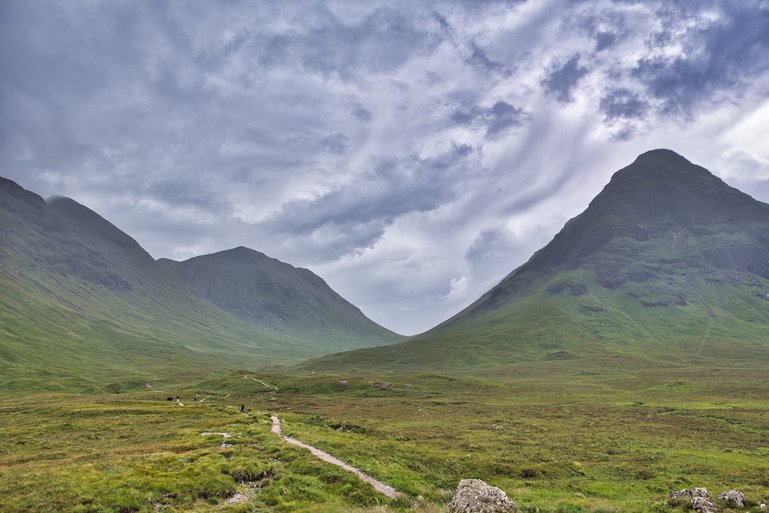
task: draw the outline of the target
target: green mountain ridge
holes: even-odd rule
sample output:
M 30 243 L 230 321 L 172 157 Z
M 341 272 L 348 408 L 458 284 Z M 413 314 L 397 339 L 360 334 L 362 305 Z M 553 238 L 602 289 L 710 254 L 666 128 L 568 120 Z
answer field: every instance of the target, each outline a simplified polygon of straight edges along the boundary
M 181 262 L 165 259 L 158 261 L 166 270 L 174 274 L 199 296 L 207 299 L 225 311 L 240 319 L 253 324 L 301 336 L 317 337 L 334 341 L 346 342 L 339 346 L 348 345 L 356 340 L 367 340 L 380 343 L 391 341 L 398 336 L 368 319 L 361 311 L 330 288 L 323 279 L 306 269 L 295 267 L 243 246 L 213 254 L 200 256 Z
M 231 284 L 249 270 L 248 260 L 235 269 L 226 269 L 227 261 L 218 262 L 225 268 L 217 269 L 217 256 L 201 257 L 206 266 L 154 260 L 136 241 L 93 211 L 68 198 L 53 198 L 47 201 L 9 180 L 0 178 L 0 388 L 17 389 L 96 386 L 111 380 L 168 380 L 190 375 L 206 375 L 209 371 L 289 363 L 339 350 L 397 341 L 399 336 L 373 323 L 313 274 L 270 259 L 271 266 L 251 268 L 247 280 L 242 276 L 238 297 L 226 302 L 226 285 L 218 297 L 198 294 L 193 285 L 206 282 L 206 272 L 227 277 Z M 241 303 L 258 304 L 258 299 L 247 295 L 273 295 L 271 301 L 285 309 L 286 321 L 261 322 L 263 318 L 243 316 Z M 268 272 L 280 267 L 284 287 L 261 290 L 258 285 L 245 286 L 262 271 Z M 316 324 L 306 323 L 300 331 L 291 320 L 306 315 L 312 307 L 318 318 Z M 174 268 L 199 268 L 198 282 L 189 283 Z M 314 297 L 314 304 L 305 304 L 296 298 Z M 282 301 L 279 294 L 289 295 L 295 299 Z
M 317 370 L 355 367 L 384 369 L 417 368 L 469 370 L 476 369 L 500 370 L 518 364 L 565 365 L 588 359 L 612 364 L 701 363 L 707 365 L 747 365 L 769 357 L 769 206 L 731 187 L 705 169 L 668 150 L 654 150 L 640 155 L 632 164 L 614 174 L 610 182 L 580 215 L 569 221 L 552 241 L 463 311 L 429 331 L 400 344 L 339 354 L 307 362 L 304 367 Z

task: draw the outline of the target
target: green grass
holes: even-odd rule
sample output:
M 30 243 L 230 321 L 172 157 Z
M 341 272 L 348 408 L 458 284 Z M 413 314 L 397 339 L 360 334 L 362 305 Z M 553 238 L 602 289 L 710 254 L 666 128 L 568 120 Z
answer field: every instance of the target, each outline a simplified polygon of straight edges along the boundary
M 149 393 L 127 396 L 33 396 L 1 402 L 0 507 L 1 511 L 122 512 L 167 511 L 313 511 L 316 505 L 330 508 L 375 505 L 382 501 L 375 492 L 348 473 L 317 461 L 305 451 L 285 444 L 269 433 L 270 418 L 262 411 L 241 415 L 235 406 L 228 406 L 213 396 L 204 404 L 187 401 L 184 407 L 165 401 L 165 394 Z M 226 498 L 249 489 L 255 494 L 248 507 L 226 505 Z M 232 435 L 225 441 L 233 447 L 219 448 L 222 437 L 216 434 L 201 436 L 203 431 L 228 432 Z
M 752 508 L 769 497 L 769 382 L 761 378 L 769 369 L 678 367 L 637 369 L 579 368 L 571 361 L 557 361 L 535 368 L 520 366 L 512 375 L 482 378 L 432 374 L 380 375 L 267 375 L 244 372 L 217 377 L 185 390 L 89 395 L 30 395 L 0 399 L 0 511 L 283 511 L 440 512 L 462 478 L 478 477 L 506 491 L 524 511 L 655 512 L 666 510 L 669 491 L 703 485 L 714 494 L 733 487 L 747 494 Z M 406 493 L 406 499 L 389 501 L 350 474 L 313 458 L 308 452 L 285 444 L 269 432 L 269 413 L 281 416 L 285 433 L 323 449 Z M 247 505 L 227 505 L 226 498 L 248 487 L 241 481 L 249 481 L 254 496 Z M 230 431 L 233 448 L 219 449 L 219 435 L 200 436 L 203 431 Z M 184 408 L 164 399 L 178 392 L 185 400 Z M 248 405 L 248 416 L 236 413 L 240 403 Z M 191 401 L 191 396 L 210 397 L 203 404 Z M 390 385 L 386 391 L 374 386 L 384 381 Z M 339 379 L 348 379 L 348 387 L 339 387 Z M 270 386 L 249 379 L 256 376 Z
M 420 369 L 476 372 L 493 369 L 503 369 L 522 363 L 536 365 L 563 352 L 588 366 L 599 360 L 614 365 L 624 361 L 629 365 L 647 365 L 651 362 L 708 365 L 716 365 L 726 361 L 735 366 L 751 366 L 757 361 L 769 362 L 769 346 L 766 335 L 769 322 L 769 303 L 757 293 L 758 288 L 745 277 L 737 281 L 712 282 L 694 273 L 686 279 L 687 304 L 649 307 L 640 302 L 653 300 L 642 291 L 635 293 L 640 284 L 631 283 L 621 289 L 608 289 L 597 283 L 594 271 L 575 269 L 536 281 L 520 295 L 493 310 L 475 313 L 471 309 L 443 325 L 399 344 L 350 351 L 326 356 L 303 363 L 302 368 L 311 371 L 330 371 L 353 368 L 381 371 L 396 369 L 414 371 Z M 553 288 L 561 283 L 579 283 L 585 286 L 585 293 L 573 295 L 566 291 L 552 292 Z M 664 290 L 669 285 L 662 278 L 644 281 L 643 290 Z M 657 295 L 655 300 L 664 300 L 665 295 Z

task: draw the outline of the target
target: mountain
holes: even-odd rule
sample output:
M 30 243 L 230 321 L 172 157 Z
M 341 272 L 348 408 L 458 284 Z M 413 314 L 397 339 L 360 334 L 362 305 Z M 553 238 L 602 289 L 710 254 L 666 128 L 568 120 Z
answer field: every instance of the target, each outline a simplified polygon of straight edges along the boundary
M 334 291 L 318 276 L 306 269 L 297 268 L 249 248 L 239 247 L 234 249 L 197 257 L 181 262 L 165 259 L 158 260 L 161 266 L 184 283 L 200 297 L 204 298 L 235 317 L 255 325 L 293 335 L 327 341 L 331 349 L 339 350 L 344 347 L 365 345 L 366 342 L 380 344 L 398 340 L 398 336 L 370 320 L 357 308 Z
M 203 374 L 213 370 L 286 363 L 335 351 L 400 340 L 396 335 L 373 323 L 307 270 L 297 269 L 243 248 L 182 263 L 155 261 L 136 241 L 96 213 L 68 198 L 56 198 L 46 201 L 9 180 L 0 178 L 0 389 L 61 388 L 96 386 L 115 380 L 167 380 Z M 272 316 L 247 314 L 261 304 L 266 304 Z M 299 329 L 294 328 L 295 319 L 308 319 Z M 271 285 L 260 289 L 260 282 Z M 275 272 L 270 278 L 261 274 Z
M 335 355 L 306 363 L 307 368 L 324 369 L 345 367 L 479 369 L 501 369 L 519 363 L 564 361 L 645 362 L 724 364 L 749 365 L 757 359 L 769 360 L 769 206 L 729 186 L 702 167 L 669 150 L 655 150 L 640 155 L 632 164 L 615 173 L 608 184 L 582 214 L 569 221 L 551 242 L 466 309 L 434 329 L 396 345 Z

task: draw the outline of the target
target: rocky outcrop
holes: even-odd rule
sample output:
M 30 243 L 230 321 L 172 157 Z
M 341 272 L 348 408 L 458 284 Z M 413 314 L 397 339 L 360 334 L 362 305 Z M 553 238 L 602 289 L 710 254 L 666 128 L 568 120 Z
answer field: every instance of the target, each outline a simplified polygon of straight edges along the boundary
M 517 505 L 500 489 L 489 485 L 483 481 L 478 479 L 465 479 L 460 482 L 456 493 L 447 507 L 447 513 L 518 513 Z
M 739 491 L 735 490 L 728 490 L 722 492 L 718 495 L 718 499 L 724 501 L 727 506 L 735 508 L 745 508 L 745 498 L 744 494 Z
M 688 500 L 694 510 L 698 513 L 715 513 L 716 509 L 708 490 L 704 488 L 696 488 L 692 489 L 671 492 L 670 497 L 673 500 Z

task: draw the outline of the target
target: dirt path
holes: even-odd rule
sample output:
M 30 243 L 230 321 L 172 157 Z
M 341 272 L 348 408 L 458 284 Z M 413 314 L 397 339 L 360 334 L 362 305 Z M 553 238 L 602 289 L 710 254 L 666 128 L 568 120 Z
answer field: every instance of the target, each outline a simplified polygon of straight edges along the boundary
M 244 379 L 249 379 L 260 383 L 267 388 L 274 389 L 272 390 L 278 391 L 279 389 L 277 386 L 271 385 L 263 381 L 263 380 L 251 377 L 248 375 L 244 375 Z
M 308 450 L 315 456 L 324 461 L 330 463 L 356 475 L 364 481 L 372 485 L 375 490 L 393 499 L 399 498 L 403 495 L 392 487 L 381 482 L 367 475 L 359 469 L 348 464 L 327 453 L 293 438 L 282 435 L 280 419 L 276 416 L 271 416 L 272 422 L 272 433 L 276 434 L 289 443 Z

